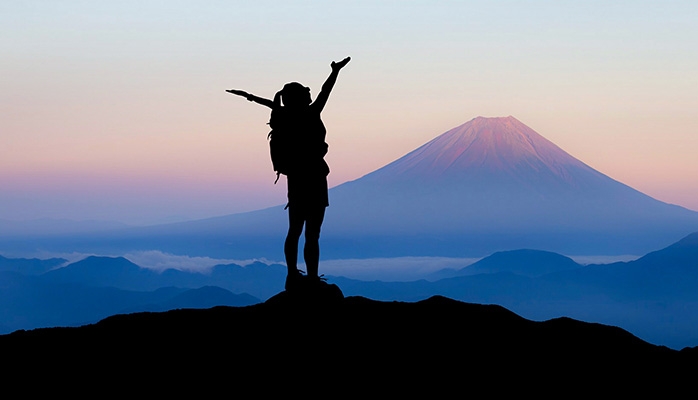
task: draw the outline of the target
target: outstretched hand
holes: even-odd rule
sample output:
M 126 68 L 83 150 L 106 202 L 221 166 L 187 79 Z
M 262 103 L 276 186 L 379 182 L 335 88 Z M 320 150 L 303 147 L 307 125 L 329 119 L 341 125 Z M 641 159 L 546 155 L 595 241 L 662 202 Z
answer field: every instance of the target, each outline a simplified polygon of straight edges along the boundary
M 227 92 L 240 96 L 250 99 L 249 98 L 250 95 L 246 92 L 241 90 L 231 89 L 230 90 L 226 90 L 226 92 Z
M 334 60 L 331 64 L 331 67 L 333 71 L 338 71 L 342 68 L 349 62 L 351 58 L 350 57 L 346 57 L 346 58 L 339 62 L 334 62 Z

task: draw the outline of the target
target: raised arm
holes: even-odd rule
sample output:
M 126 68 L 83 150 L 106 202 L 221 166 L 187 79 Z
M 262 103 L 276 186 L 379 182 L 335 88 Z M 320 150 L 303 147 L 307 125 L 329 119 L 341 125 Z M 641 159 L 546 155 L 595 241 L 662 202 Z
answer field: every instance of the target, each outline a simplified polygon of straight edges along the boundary
M 256 96 L 243 91 L 242 90 L 231 89 L 225 91 L 239 96 L 245 97 L 248 101 L 255 102 L 273 109 L 274 108 L 280 106 L 280 92 L 276 94 L 273 101 L 268 99 Z
M 329 95 L 337 79 L 340 70 L 350 61 L 350 57 L 348 57 L 343 60 L 339 62 L 332 62 L 331 65 L 332 71 L 331 73 L 323 85 L 321 91 L 318 95 L 313 103 L 313 107 L 317 107 L 318 111 L 322 111 L 329 97 Z

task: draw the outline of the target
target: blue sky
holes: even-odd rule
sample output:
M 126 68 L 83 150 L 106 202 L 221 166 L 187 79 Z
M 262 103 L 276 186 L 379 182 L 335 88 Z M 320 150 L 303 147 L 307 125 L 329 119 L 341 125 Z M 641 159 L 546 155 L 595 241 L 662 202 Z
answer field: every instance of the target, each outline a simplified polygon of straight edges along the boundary
M 3 54 L 0 82 L 0 186 L 0 219 L 68 218 L 117 220 L 137 224 L 220 215 L 284 203 L 285 185 L 274 185 L 266 138 L 268 110 L 223 92 L 231 87 L 270 97 L 288 81 L 301 81 L 316 92 L 330 71 L 329 62 L 351 55 L 353 60 L 343 71 L 322 117 L 327 125 L 332 186 L 357 178 L 401 156 L 439 134 L 478 116 L 513 116 L 592 167 L 661 200 L 698 210 L 698 113 L 698 3 L 687 1 L 357 1 L 345 3 L 260 1 L 133 1 L 111 2 L 65 1 L 25 1 L 0 4 L 0 48 Z

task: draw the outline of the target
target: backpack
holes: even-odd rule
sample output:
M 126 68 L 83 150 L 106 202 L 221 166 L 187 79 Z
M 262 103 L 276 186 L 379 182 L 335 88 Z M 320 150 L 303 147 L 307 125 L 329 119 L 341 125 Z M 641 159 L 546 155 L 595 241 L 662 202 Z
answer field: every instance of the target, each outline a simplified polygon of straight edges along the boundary
M 280 174 L 287 175 L 292 168 L 292 162 L 296 144 L 294 142 L 292 136 L 293 133 L 289 126 L 289 122 L 284 109 L 280 107 L 272 109 L 270 120 L 268 124 L 272 129 L 269 133 L 267 139 L 269 140 L 270 152 L 273 168 L 277 176 L 274 183 L 277 184 Z
M 309 132 L 321 133 L 321 135 L 309 135 L 317 138 L 324 137 L 324 126 L 318 117 L 313 117 L 309 114 L 298 115 L 289 113 L 284 107 L 272 108 L 269 124 L 272 129 L 268 135 L 272 164 L 277 177 L 274 183 L 278 182 L 280 174 L 288 175 L 292 170 L 306 170 L 310 166 L 326 176 L 330 171 L 323 159 L 329 146 L 321 139 L 309 142 L 306 135 L 298 136 L 303 129 L 305 134 Z

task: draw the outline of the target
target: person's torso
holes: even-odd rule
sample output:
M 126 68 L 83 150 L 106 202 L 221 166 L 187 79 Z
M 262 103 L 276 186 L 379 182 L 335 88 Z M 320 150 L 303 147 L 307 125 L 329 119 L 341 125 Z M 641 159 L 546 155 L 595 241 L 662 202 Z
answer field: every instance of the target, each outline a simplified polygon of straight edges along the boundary
M 329 172 L 329 168 L 324 160 L 324 157 L 328 150 L 328 146 L 325 141 L 326 135 L 326 129 L 321 119 L 320 113 L 311 106 L 301 109 L 283 109 L 279 116 L 279 123 L 290 137 L 290 143 L 293 145 L 291 150 L 294 154 L 293 173 L 306 175 L 309 174 L 326 176 Z

